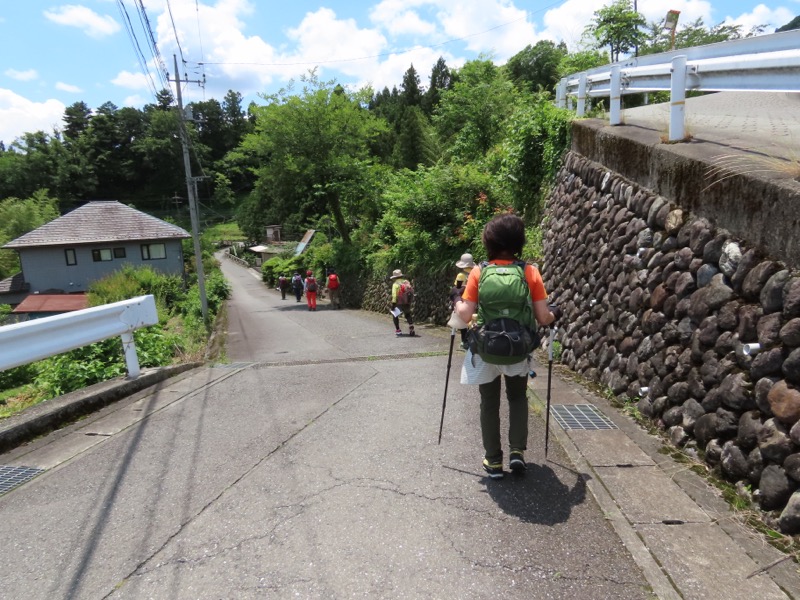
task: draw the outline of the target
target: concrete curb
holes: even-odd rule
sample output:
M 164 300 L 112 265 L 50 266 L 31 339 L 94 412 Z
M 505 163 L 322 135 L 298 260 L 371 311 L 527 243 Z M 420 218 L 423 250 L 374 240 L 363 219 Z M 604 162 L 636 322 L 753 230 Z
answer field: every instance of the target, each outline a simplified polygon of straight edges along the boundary
M 6 452 L 79 418 L 167 379 L 203 365 L 200 361 L 177 365 L 143 370 L 138 378 L 131 380 L 119 378 L 99 383 L 41 403 L 9 418 L 0 425 L 0 453 Z

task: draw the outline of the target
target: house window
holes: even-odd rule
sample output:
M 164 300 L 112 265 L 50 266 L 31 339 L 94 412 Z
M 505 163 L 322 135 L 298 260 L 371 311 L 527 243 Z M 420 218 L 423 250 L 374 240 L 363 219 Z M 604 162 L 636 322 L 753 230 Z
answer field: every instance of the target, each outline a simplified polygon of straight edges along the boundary
M 64 252 L 65 252 L 66 264 L 68 266 L 72 266 L 77 265 L 76 253 L 74 249 L 65 249 Z
M 113 257 L 111 249 L 106 248 L 104 249 L 92 249 L 92 257 L 94 262 L 111 261 Z
M 113 254 L 114 258 L 121 259 L 127 258 L 126 257 L 126 251 L 124 247 L 113 248 Z
M 161 243 L 155 243 L 153 244 L 145 244 L 141 245 L 142 257 L 143 260 L 149 260 L 166 259 L 166 253 L 165 244 Z

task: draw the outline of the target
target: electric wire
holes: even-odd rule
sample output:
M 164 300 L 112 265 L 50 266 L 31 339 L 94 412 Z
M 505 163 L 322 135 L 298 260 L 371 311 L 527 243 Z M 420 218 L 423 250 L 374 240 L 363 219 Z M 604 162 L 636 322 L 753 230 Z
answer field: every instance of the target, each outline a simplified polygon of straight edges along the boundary
M 157 87 L 148 67 L 146 59 L 142 50 L 135 32 L 129 15 L 127 9 L 124 4 L 123 0 L 118 0 L 117 4 L 121 15 L 122 20 L 129 38 L 132 44 L 138 61 L 154 98 L 157 96 Z
M 168 11 L 178 50 L 181 60 L 182 64 L 186 65 L 186 61 L 184 57 L 183 51 L 180 43 L 180 39 L 177 30 L 171 6 L 170 0 L 166 0 L 167 11 Z
M 156 67 L 157 72 L 161 81 L 162 89 L 169 89 L 168 82 L 169 78 L 165 63 L 160 53 L 148 16 L 142 0 L 136 0 L 135 4 L 137 7 L 142 27 L 146 35 Z

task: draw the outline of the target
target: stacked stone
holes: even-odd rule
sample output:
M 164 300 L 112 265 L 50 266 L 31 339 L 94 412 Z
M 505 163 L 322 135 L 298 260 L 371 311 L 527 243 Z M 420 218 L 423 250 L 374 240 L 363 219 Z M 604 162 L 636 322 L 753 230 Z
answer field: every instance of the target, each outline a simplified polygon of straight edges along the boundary
M 701 217 L 692 217 L 663 198 L 574 153 L 568 155 L 548 204 L 548 230 L 545 236 L 545 284 L 563 310 L 562 362 L 591 380 L 600 382 L 616 394 L 638 399 L 639 411 L 669 433 L 671 440 L 691 452 L 698 447 L 704 459 L 738 484 L 739 490 L 753 489 L 753 499 L 776 518 L 775 526 L 787 533 L 800 533 L 800 326 L 800 277 L 779 263 L 761 255 Z
M 414 321 L 443 325 L 447 322 L 451 314 L 448 295 L 455 278 L 455 272 L 442 274 L 425 274 L 411 278 L 415 293 L 415 300 L 413 306 Z M 371 280 L 366 283 L 361 305 L 364 309 L 376 312 L 387 312 L 390 303 L 391 293 L 391 283 L 387 280 Z

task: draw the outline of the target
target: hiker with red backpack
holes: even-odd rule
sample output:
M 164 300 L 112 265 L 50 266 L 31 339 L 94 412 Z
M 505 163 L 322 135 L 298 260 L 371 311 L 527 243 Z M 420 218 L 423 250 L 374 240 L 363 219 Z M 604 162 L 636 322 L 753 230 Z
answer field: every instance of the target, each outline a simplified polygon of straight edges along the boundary
M 412 305 L 414 298 L 414 291 L 410 282 L 405 276 L 400 269 L 395 269 L 390 278 L 392 282 L 391 301 L 391 310 L 396 336 L 401 336 L 400 322 L 399 318 L 401 314 L 404 315 L 409 327 L 409 336 L 415 336 L 412 312 Z
M 284 274 L 281 274 L 278 280 L 278 288 L 281 292 L 282 300 L 285 300 L 287 291 L 290 285 L 289 280 Z
M 451 295 L 457 315 L 464 324 L 469 323 L 469 346 L 462 369 L 461 384 L 478 384 L 481 399 L 480 418 L 484 453 L 483 468 L 493 480 L 503 478 L 503 456 L 500 427 L 501 374 L 504 378 L 509 408 L 509 466 L 512 472 L 522 475 L 527 467 L 524 457 L 528 435 L 528 413 L 527 384 L 531 352 L 540 344 L 536 324 L 547 326 L 560 316 L 560 309 L 548 306 L 546 291 L 538 269 L 521 261 L 519 257 L 525 243 L 524 222 L 518 216 L 506 213 L 495 217 L 485 225 L 482 240 L 489 260 L 471 270 L 463 294 Z
M 334 269 L 330 269 L 327 281 L 327 286 L 329 298 L 332 308 L 337 309 L 341 309 L 340 294 L 340 281 Z
M 316 280 L 313 276 L 313 272 L 309 269 L 306 274 L 306 277 L 303 283 L 303 288 L 305 292 L 309 311 L 316 311 L 317 303 L 317 295 L 318 285 Z

